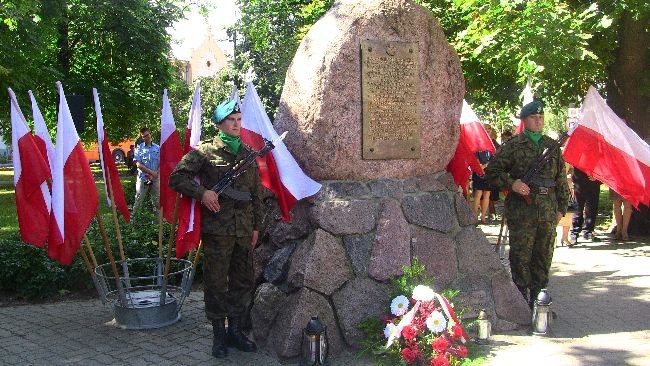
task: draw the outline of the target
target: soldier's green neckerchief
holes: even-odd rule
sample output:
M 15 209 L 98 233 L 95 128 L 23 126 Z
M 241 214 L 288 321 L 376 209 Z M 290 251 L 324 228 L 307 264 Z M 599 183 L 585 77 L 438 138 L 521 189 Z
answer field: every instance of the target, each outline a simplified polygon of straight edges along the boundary
M 524 129 L 523 134 L 527 137 L 537 146 L 539 146 L 543 133 L 539 132 L 533 132 L 527 129 Z
M 241 140 L 239 136 L 236 137 L 228 135 L 221 131 L 218 131 L 218 136 L 230 149 L 235 155 L 238 154 L 239 151 L 241 147 Z

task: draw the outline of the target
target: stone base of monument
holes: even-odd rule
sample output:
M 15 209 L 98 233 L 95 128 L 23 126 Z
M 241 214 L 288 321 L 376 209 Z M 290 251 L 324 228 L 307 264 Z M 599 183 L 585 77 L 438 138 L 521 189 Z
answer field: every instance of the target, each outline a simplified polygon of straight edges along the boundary
M 448 173 L 441 173 L 405 179 L 378 179 L 365 182 L 345 181 L 325 181 L 318 197 L 311 202 L 300 202 L 292 209 L 292 223 L 273 222 L 267 230 L 268 238 L 255 252 L 255 264 L 257 279 L 262 282 L 257 289 L 251 314 L 255 339 L 263 346 L 284 358 L 299 356 L 302 331 L 312 315 L 318 315 L 322 323 L 327 326 L 331 350 L 334 355 L 347 347 L 355 348 L 364 335 L 356 328 L 360 321 L 389 312 L 388 279 L 402 274 L 402 266 L 411 265 L 413 257 L 426 266 L 427 274 L 434 278 L 436 291 L 446 288 L 461 290 L 456 302 L 467 308 L 465 318 L 476 318 L 480 309 L 485 309 L 495 330 L 513 329 L 530 323 L 530 311 L 484 234 L 476 225 L 476 219 Z

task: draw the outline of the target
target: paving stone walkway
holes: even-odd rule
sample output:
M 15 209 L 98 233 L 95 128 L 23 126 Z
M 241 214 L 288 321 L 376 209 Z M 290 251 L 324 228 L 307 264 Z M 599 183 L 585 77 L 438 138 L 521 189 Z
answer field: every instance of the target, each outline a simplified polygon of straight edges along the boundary
M 602 242 L 581 244 L 573 248 L 562 247 L 556 248 L 549 287 L 553 300 L 552 308 L 558 315 L 552 327 L 553 336 L 548 338 L 529 336 L 525 330 L 495 335 L 490 345 L 482 347 L 489 357 L 485 365 L 650 365 L 650 242 L 649 238 L 623 243 L 614 242 L 601 235 Z M 141 331 L 118 329 L 112 323 L 112 311 L 97 300 L 63 302 L 51 304 L 27 305 L 0 308 L 0 365 L 232 365 L 252 366 L 281 364 L 266 352 L 244 353 L 232 349 L 228 359 L 216 360 L 210 355 L 211 327 L 204 317 L 202 292 L 193 292 L 183 305 L 182 320 L 174 325 L 162 329 Z M 347 353 L 332 360 L 332 366 L 355 365 L 372 365 L 371 361 L 358 359 Z M 492 242 L 496 242 L 498 223 L 480 226 Z
M 587 365 L 591 366 L 620 365 L 650 365 L 650 238 L 640 238 L 624 243 L 611 240 L 605 233 L 596 233 L 601 242 L 579 241 L 576 247 L 559 247 L 555 249 L 550 280 L 548 288 L 553 300 L 552 309 L 558 314 L 552 325 L 552 338 L 530 336 L 525 330 L 495 336 L 490 349 L 491 357 L 486 365 L 515 365 L 523 362 L 527 365 Z M 481 226 L 491 242 L 496 243 L 499 226 L 494 222 L 492 225 Z

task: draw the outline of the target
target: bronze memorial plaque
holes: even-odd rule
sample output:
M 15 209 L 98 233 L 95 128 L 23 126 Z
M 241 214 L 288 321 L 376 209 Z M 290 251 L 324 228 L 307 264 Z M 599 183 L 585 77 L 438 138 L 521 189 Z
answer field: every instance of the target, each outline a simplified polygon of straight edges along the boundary
M 366 40 L 361 42 L 363 123 L 362 154 L 363 159 L 414 159 L 420 157 L 420 142 L 421 126 L 419 102 L 420 98 L 420 88 L 417 57 L 419 52 L 418 43 Z

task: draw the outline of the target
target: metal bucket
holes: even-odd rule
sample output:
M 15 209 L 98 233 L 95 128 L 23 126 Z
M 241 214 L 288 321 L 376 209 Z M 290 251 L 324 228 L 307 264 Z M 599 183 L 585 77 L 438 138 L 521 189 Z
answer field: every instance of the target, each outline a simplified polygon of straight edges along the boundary
M 180 310 L 185 299 L 190 293 L 195 271 L 190 261 L 182 259 L 171 259 L 170 271 L 166 279 L 164 275 L 165 258 L 137 258 L 116 262 L 119 275 L 119 279 L 114 276 L 110 263 L 103 264 L 95 268 L 95 285 L 102 301 L 113 306 L 115 324 L 119 327 L 125 329 L 153 329 L 170 325 L 180 320 L 181 316 Z

